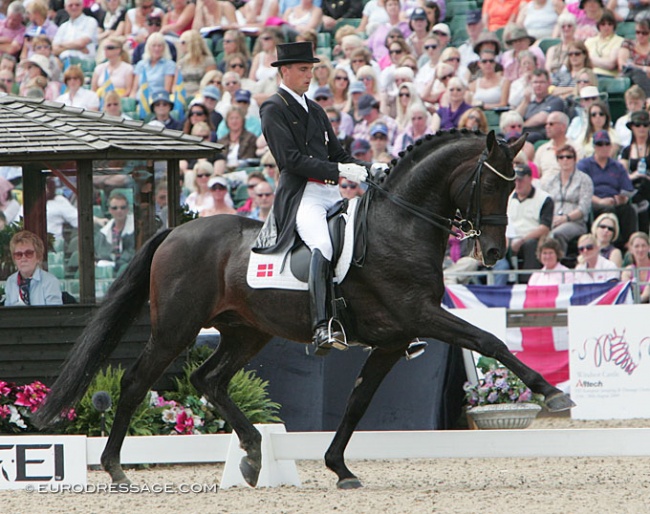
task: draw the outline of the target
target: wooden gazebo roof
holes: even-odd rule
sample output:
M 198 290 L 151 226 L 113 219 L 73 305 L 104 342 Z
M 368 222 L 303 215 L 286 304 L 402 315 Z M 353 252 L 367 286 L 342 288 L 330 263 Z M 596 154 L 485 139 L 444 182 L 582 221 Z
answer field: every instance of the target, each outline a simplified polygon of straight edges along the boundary
M 131 121 L 101 113 L 67 106 L 56 102 L 11 96 L 0 97 L 0 164 L 21 163 L 48 160 L 109 159 L 180 159 L 210 157 L 223 146 L 202 141 L 201 138 L 154 126 L 146 125 L 141 121 Z

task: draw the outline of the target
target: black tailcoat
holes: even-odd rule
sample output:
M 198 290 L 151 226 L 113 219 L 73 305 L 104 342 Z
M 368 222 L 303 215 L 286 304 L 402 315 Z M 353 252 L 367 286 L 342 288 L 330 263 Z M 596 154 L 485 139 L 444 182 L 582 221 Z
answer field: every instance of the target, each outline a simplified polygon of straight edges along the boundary
M 278 237 L 275 246 L 255 249 L 260 253 L 270 253 L 291 243 L 295 235 L 295 226 L 296 214 L 308 179 L 313 179 L 334 185 L 338 183 L 338 162 L 363 164 L 367 163 L 353 159 L 342 147 L 324 110 L 316 103 L 307 98 L 308 112 L 285 90 L 280 88 L 278 92 L 265 101 L 260 108 L 262 130 L 271 152 L 276 160 L 280 174 L 274 202 L 273 211 L 277 223 Z

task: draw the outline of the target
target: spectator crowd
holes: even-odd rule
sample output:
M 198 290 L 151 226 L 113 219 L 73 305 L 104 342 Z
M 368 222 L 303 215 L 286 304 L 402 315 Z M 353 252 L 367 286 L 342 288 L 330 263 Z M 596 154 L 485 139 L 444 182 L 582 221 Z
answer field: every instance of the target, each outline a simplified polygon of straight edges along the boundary
M 509 203 L 508 254 L 496 268 L 553 269 L 558 266 L 595 268 L 637 266 L 650 228 L 650 184 L 646 166 L 650 153 L 650 0 L 528 0 L 336 0 L 136 0 L 133 4 L 118 0 L 17 0 L 7 5 L 0 24 L 0 92 L 50 100 L 181 131 L 225 146 L 223 152 L 212 160 L 182 161 L 183 203 L 200 217 L 232 212 L 262 220 L 268 216 L 279 171 L 261 132 L 259 107 L 278 87 L 276 45 L 289 41 L 310 41 L 322 61 L 314 66 L 312 84 L 307 95 L 325 110 L 343 146 L 357 159 L 388 163 L 424 135 L 455 128 L 485 131 L 493 129 L 508 142 L 528 133 L 526 144 L 516 159 L 516 186 Z M 109 260 L 117 236 L 122 244 L 131 239 L 128 198 L 115 196 L 124 219 L 104 220 L 97 240 Z M 0 176 L 0 210 L 9 224 L 20 214 L 8 184 Z M 340 195 L 350 198 L 363 194 L 362 185 L 341 179 Z M 462 248 L 452 248 L 450 269 L 468 269 Z M 547 283 L 551 274 L 533 275 L 534 282 Z M 120 252 L 121 259 L 130 256 L 131 248 Z

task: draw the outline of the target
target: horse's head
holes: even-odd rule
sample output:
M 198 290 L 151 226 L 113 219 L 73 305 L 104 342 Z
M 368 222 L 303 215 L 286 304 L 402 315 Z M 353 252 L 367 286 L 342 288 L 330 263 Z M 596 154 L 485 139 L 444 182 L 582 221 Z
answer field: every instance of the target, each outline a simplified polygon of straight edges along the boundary
M 507 222 L 507 210 L 508 198 L 514 187 L 513 159 L 524 145 L 526 138 L 523 134 L 518 140 L 511 144 L 497 140 L 494 131 L 490 131 L 486 140 L 486 151 L 481 157 L 475 169 L 471 186 L 464 194 L 467 210 L 462 212 L 465 218 L 470 222 L 477 233 L 475 249 L 475 256 L 482 259 L 484 264 L 490 266 L 494 264 L 506 254 L 506 242 L 505 233 Z M 461 210 L 466 207 L 461 206 Z

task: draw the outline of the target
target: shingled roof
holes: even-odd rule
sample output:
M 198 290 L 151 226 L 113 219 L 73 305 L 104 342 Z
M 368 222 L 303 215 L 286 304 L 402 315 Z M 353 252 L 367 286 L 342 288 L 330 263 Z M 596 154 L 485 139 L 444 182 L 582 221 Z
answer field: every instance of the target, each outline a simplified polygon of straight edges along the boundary
M 169 159 L 206 158 L 211 157 L 223 147 L 219 144 L 204 142 L 201 138 L 145 124 L 141 121 L 131 121 L 101 113 L 67 106 L 56 102 L 11 96 L 0 97 L 0 164 L 31 162 L 47 160 L 108 159 Z

